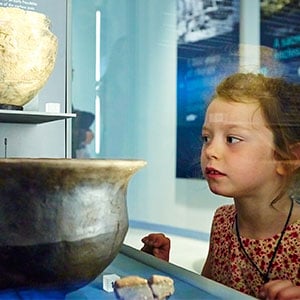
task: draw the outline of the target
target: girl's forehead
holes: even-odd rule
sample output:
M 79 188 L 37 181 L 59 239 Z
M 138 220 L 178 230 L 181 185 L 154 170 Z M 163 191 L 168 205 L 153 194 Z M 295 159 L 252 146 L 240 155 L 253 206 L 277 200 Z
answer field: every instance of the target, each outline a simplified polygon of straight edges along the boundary
M 249 122 L 251 123 L 259 121 L 259 122 L 264 121 L 263 115 L 258 102 L 252 102 L 248 103 L 228 101 L 223 100 L 216 98 L 209 105 L 206 114 L 206 122 L 220 123 L 231 122 L 238 122 L 236 123 L 245 122 Z

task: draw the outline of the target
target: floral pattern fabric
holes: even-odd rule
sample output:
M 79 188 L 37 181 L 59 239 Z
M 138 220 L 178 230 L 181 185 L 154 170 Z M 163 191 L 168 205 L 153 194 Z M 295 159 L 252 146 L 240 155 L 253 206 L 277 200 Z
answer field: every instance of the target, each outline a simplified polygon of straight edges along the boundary
M 212 253 L 212 262 L 211 279 L 233 288 L 247 294 L 258 297 L 260 287 L 263 285 L 263 280 L 258 272 L 241 250 L 234 228 L 236 210 L 234 205 L 226 205 L 217 209 L 214 216 L 211 234 L 210 252 Z M 280 244 L 269 274 L 269 279 L 289 279 L 296 285 L 300 285 L 300 219 L 298 221 L 288 226 Z M 259 239 L 259 240 L 241 237 L 242 242 L 246 251 L 258 268 L 265 274 L 274 251 L 277 242 L 281 233 L 278 233 L 272 237 L 265 239 Z

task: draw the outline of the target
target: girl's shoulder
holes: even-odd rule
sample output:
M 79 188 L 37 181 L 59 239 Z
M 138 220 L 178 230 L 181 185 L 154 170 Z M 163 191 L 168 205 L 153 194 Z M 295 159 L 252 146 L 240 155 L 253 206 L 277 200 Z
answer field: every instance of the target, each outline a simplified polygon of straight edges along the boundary
M 234 217 L 236 213 L 236 209 L 234 204 L 230 204 L 232 205 L 224 205 L 216 209 L 215 216 L 214 216 L 215 218 L 226 217 Z
M 296 220 L 288 226 L 288 230 L 290 227 L 290 229 L 299 231 L 300 233 L 300 219 L 298 219 Z
M 216 227 L 216 226 L 219 227 L 220 225 L 225 228 L 229 226 L 229 228 L 231 228 L 233 223 L 234 223 L 234 219 L 236 214 L 236 210 L 235 205 L 231 204 L 233 205 L 224 205 L 216 209 L 213 220 L 213 226 Z

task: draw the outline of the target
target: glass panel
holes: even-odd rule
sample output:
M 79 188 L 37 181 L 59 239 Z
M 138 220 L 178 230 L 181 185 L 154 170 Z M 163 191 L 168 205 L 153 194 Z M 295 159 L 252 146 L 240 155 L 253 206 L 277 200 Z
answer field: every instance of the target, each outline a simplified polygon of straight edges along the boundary
M 73 121 L 73 157 L 120 157 L 130 155 L 130 143 L 133 125 L 131 116 L 134 112 L 133 93 L 133 66 L 134 42 L 132 38 L 134 30 L 129 13 L 135 10 L 135 1 L 122 1 L 112 0 L 108 1 L 74 0 L 72 4 L 73 8 L 73 41 L 72 45 L 73 59 L 73 79 L 72 83 L 73 99 L 73 109 L 78 114 L 78 118 Z

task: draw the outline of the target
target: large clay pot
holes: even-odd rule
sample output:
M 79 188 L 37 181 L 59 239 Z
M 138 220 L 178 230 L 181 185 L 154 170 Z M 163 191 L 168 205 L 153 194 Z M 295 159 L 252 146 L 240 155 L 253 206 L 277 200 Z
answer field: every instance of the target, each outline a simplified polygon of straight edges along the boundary
M 85 284 L 92 280 L 104 270 L 117 255 L 123 242 L 128 229 L 128 220 L 126 198 L 128 182 L 133 174 L 145 165 L 145 161 L 135 160 L 108 160 L 48 159 L 12 159 L 0 159 L 0 288 L 39 287 L 52 288 L 69 287 L 76 288 Z
M 45 84 L 53 70 L 55 65 L 57 50 L 57 38 L 50 30 L 50 21 L 47 16 L 41 13 L 16 8 L 4 7 L 0 7 L 0 108 L 22 109 L 22 106 L 34 98 L 34 97 Z

